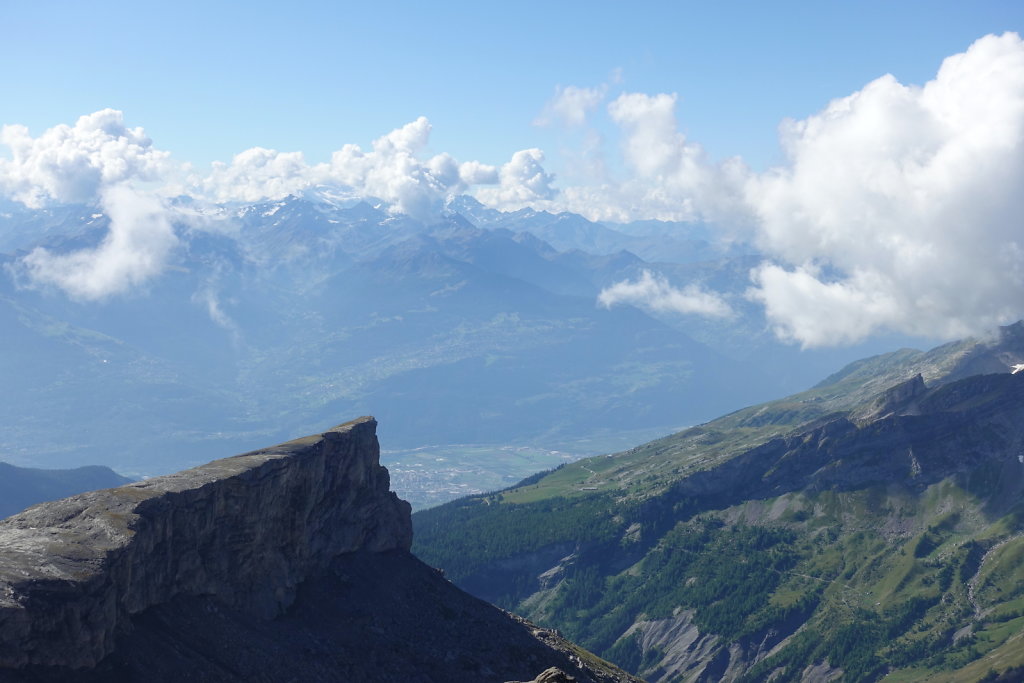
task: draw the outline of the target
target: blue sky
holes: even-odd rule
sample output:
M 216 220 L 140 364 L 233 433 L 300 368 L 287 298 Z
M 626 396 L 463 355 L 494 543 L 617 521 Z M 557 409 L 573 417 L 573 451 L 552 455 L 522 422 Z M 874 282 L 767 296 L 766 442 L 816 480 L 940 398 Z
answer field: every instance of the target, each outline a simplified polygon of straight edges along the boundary
M 117 292 L 138 264 L 148 264 L 143 277 L 157 277 L 173 254 L 180 222 L 166 198 L 182 194 L 217 203 L 274 200 L 293 194 L 328 191 L 383 200 L 391 212 L 436 221 L 448 197 L 467 192 L 494 208 L 566 210 L 606 222 L 652 219 L 705 223 L 757 247 L 765 261 L 751 271 L 748 298 L 760 302 L 779 337 L 809 346 L 853 343 L 883 331 L 949 340 L 1024 317 L 1024 3 L 1015 0 L 960 2 L 685 2 L 347 3 L 51 2 L 0 0 L 0 123 L 11 124 L 0 131 L 0 195 L 36 208 L 51 202 L 86 202 L 117 218 L 101 247 L 68 257 L 39 252 L 25 259 L 34 277 L 97 300 Z M 637 305 L 699 304 L 705 311 L 725 311 L 712 292 L 678 291 L 651 280 L 624 284 L 619 293 Z
M 128 126 L 143 126 L 155 143 L 178 159 L 204 165 L 254 146 L 304 151 L 310 161 L 322 161 L 345 142 L 363 144 L 421 115 L 433 122 L 430 149 L 496 165 L 523 147 L 541 147 L 555 172 L 560 172 L 559 151 L 576 141 L 563 130 L 532 125 L 557 86 L 597 86 L 619 69 L 618 91 L 679 94 L 679 128 L 717 159 L 740 154 L 755 168 L 779 161 L 775 129 L 783 117 L 803 118 L 887 72 L 905 83 L 921 83 L 933 76 L 943 57 L 961 51 L 985 33 L 1024 30 L 1024 4 L 1017 2 L 706 2 L 527 2 L 505 3 L 453 2 L 197 2 L 149 3 L 106 1 L 94 3 L 5 0 L 0 5 L 0 22 L 5 28 L 0 47 L 0 123 L 24 123 L 35 133 L 105 107 L 123 110 Z

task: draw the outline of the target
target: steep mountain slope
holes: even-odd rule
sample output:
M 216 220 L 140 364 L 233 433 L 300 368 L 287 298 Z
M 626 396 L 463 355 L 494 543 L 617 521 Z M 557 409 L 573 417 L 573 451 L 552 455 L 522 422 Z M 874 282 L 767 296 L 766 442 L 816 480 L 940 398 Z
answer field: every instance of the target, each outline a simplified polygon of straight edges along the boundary
M 868 680 L 973 680 L 1024 665 L 1024 578 L 1018 566 L 1024 545 L 1024 373 L 1009 373 L 1024 357 L 1024 325 L 1005 328 L 996 340 L 955 342 L 929 352 L 903 351 L 858 362 L 802 395 L 748 409 L 621 454 L 580 461 L 501 493 L 459 501 L 415 515 L 417 553 L 472 593 L 517 609 L 653 681 Z
M 318 435 L 221 460 L 175 474 L 35 506 L 0 524 L 0 681 L 414 681 L 431 682 L 524 680 L 554 666 L 588 683 L 627 683 L 636 680 L 551 633 L 466 595 L 407 553 L 411 539 L 409 506 L 388 490 L 388 472 L 380 466 L 374 419 L 362 418 Z

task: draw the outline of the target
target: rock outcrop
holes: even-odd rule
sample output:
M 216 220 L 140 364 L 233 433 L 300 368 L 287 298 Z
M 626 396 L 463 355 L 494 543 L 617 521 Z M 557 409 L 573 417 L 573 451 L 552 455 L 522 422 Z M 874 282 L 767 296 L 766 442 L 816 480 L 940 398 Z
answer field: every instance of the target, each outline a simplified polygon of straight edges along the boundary
M 181 595 L 216 595 L 225 604 L 267 619 L 289 607 L 299 582 L 340 554 L 360 550 L 408 550 L 412 540 L 408 506 L 389 491 L 388 471 L 379 465 L 374 419 L 363 418 L 317 436 L 221 460 L 175 474 L 35 506 L 0 523 L 0 667 L 39 664 L 75 667 L 93 666 L 111 652 L 118 627 L 132 615 Z
M 388 471 L 380 465 L 374 419 L 362 418 L 318 435 L 218 461 L 172 475 L 38 505 L 0 522 L 0 681 L 417 681 L 510 680 L 556 666 L 584 681 L 605 682 L 634 680 L 567 642 L 463 593 L 411 555 L 410 507 L 389 490 Z

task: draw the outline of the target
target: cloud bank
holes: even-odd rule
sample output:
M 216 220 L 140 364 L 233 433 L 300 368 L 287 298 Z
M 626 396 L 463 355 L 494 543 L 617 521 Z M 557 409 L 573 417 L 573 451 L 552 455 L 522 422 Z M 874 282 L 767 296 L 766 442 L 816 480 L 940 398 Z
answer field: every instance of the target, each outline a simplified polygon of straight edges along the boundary
M 596 147 L 579 156 L 594 166 L 586 183 L 560 188 L 540 148 L 520 150 L 502 165 L 456 159 L 445 153 L 426 156 L 432 124 L 422 117 L 376 139 L 368 150 L 352 144 L 341 147 L 325 163 L 309 164 L 301 153 L 252 148 L 203 172 L 172 163 L 168 153 L 155 148 L 141 128 L 127 128 L 120 112 L 105 109 L 32 137 L 24 126 L 4 126 L 0 140 L 11 152 L 0 160 L 0 193 L 35 208 L 51 202 L 84 202 L 101 207 L 111 219 L 110 232 L 98 247 L 67 255 L 36 250 L 22 261 L 31 282 L 58 286 L 79 299 L 100 299 L 139 285 L 162 272 L 176 245 L 173 216 L 158 196 L 183 189 L 197 200 L 221 203 L 272 200 L 322 185 L 384 200 L 393 212 L 433 221 L 450 195 L 469 192 L 493 208 L 571 210 L 597 220 L 656 219 L 713 223 L 758 245 L 766 260 L 752 272 L 747 297 L 763 305 L 768 322 L 779 337 L 808 347 L 854 343 L 882 330 L 948 339 L 1012 321 L 1024 314 L 1024 114 L 1024 43 L 1017 34 L 988 35 L 944 61 L 933 79 L 922 85 L 905 85 L 887 74 L 800 121 L 784 121 L 779 131 L 786 162 L 779 167 L 756 173 L 737 158 L 717 162 L 681 132 L 678 95 L 623 92 L 618 81 L 593 88 L 560 86 L 536 122 L 585 129 L 593 117 L 604 114 L 617 135 L 612 154 Z M 694 288 L 678 289 L 647 273 L 636 281 L 624 281 L 602 292 L 602 304 L 626 303 L 720 316 L 727 308 L 720 296 Z
M 385 201 L 392 213 L 409 215 L 424 222 L 438 221 L 446 199 L 477 186 L 492 186 L 480 190 L 480 196 L 496 206 L 521 205 L 554 197 L 553 177 L 542 168 L 544 156 L 540 149 L 517 151 L 506 164 L 496 167 L 473 160 L 461 163 L 445 152 L 422 160 L 421 153 L 427 146 L 432 126 L 426 117 L 421 117 L 375 140 L 370 150 L 364 151 L 359 145 L 349 144 L 334 152 L 329 163 L 309 165 L 300 152 L 284 153 L 256 147 L 236 155 L 230 164 L 215 162 L 209 176 L 192 178 L 193 195 L 218 202 L 276 200 L 318 185 L 328 185 L 341 188 L 355 197 L 375 197 Z
M 507 164 L 497 167 L 474 161 L 460 163 L 445 152 L 422 160 L 432 126 L 424 116 L 375 140 L 368 152 L 351 143 L 334 152 L 329 163 L 309 165 L 301 152 L 283 152 L 255 147 L 237 154 L 230 163 L 215 162 L 206 176 L 170 161 L 170 153 L 156 149 L 141 128 L 126 128 L 122 112 L 108 109 L 80 118 L 74 126 L 58 125 L 33 138 L 25 126 L 5 126 L 0 133 L 0 141 L 10 149 L 10 158 L 0 158 L 0 194 L 37 209 L 51 203 L 81 203 L 98 207 L 110 219 L 110 229 L 98 246 L 62 254 L 38 248 L 22 259 L 15 270 L 24 286 L 59 287 L 74 299 L 96 301 L 139 288 L 164 270 L 178 240 L 174 225 L 184 222 L 203 230 L 182 210 L 169 209 L 164 196 L 183 191 L 198 201 L 221 203 L 275 200 L 326 184 L 354 197 L 372 197 L 384 200 L 392 213 L 408 215 L 428 223 L 439 219 L 446 199 L 476 186 L 491 185 L 494 203 L 545 201 L 554 197 L 553 177 L 542 169 L 543 153 L 535 148 L 515 153 Z
M 744 199 L 757 215 L 755 240 L 773 259 L 754 271 L 750 297 L 764 304 L 768 319 L 780 336 L 808 346 L 855 342 L 881 330 L 951 338 L 1012 321 L 1024 314 L 1024 192 L 1024 44 L 1016 33 L 980 38 L 965 53 L 946 58 L 934 79 L 920 87 L 903 85 L 890 75 L 881 77 L 850 96 L 831 102 L 823 111 L 804 120 L 784 122 L 781 135 L 789 164 L 747 180 Z
M 63 203 L 83 203 L 93 201 L 105 187 L 131 179 L 144 181 L 161 179 L 169 168 L 169 153 L 155 149 L 141 128 L 126 128 L 120 111 L 106 109 L 79 118 L 74 126 L 57 125 L 36 138 L 32 138 L 27 128 L 20 125 L 4 125 L 0 131 L 0 143 L 8 147 L 11 153 L 11 159 L 0 158 L 0 191 L 32 208 L 42 207 L 48 199 Z
M 607 112 L 621 133 L 621 156 L 628 173 L 624 179 L 563 189 L 558 199 L 567 207 L 597 220 L 663 219 L 713 222 L 756 243 L 767 260 L 752 272 L 748 298 L 762 304 L 769 324 L 780 338 L 810 347 L 855 343 L 881 331 L 948 339 L 987 330 L 1024 316 L 1024 98 L 1024 43 L 1016 33 L 983 36 L 963 53 L 946 58 L 933 79 L 922 86 L 906 85 L 887 74 L 803 120 L 782 122 L 779 136 L 788 163 L 759 174 L 737 158 L 714 164 L 699 146 L 679 132 L 676 95 L 624 93 L 607 104 Z M 649 305 L 658 298 L 654 281 L 622 282 L 608 291 L 634 293 L 621 299 Z

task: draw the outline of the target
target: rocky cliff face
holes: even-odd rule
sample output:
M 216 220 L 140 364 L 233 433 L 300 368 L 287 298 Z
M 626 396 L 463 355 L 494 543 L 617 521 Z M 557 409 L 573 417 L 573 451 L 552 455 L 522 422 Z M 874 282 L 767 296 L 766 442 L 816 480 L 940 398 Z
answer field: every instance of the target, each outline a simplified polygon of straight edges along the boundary
M 38 505 L 0 523 L 0 682 L 97 681 L 469 681 L 529 678 L 552 665 L 592 683 L 635 680 L 558 637 L 465 594 L 409 554 L 411 526 L 409 505 L 389 491 L 388 471 L 380 465 L 374 419 L 362 418 L 318 435 L 218 461 L 172 475 Z
M 375 421 L 365 417 L 317 436 L 214 462 L 193 469 L 113 489 L 92 492 L 37 506 L 0 523 L 0 635 L 0 666 L 36 664 L 76 667 L 93 666 L 111 652 L 118 629 L 130 616 L 180 595 L 217 595 L 225 604 L 267 619 L 290 606 L 298 583 L 338 554 L 360 550 L 408 550 L 412 539 L 408 505 L 389 491 L 388 471 L 379 465 Z

